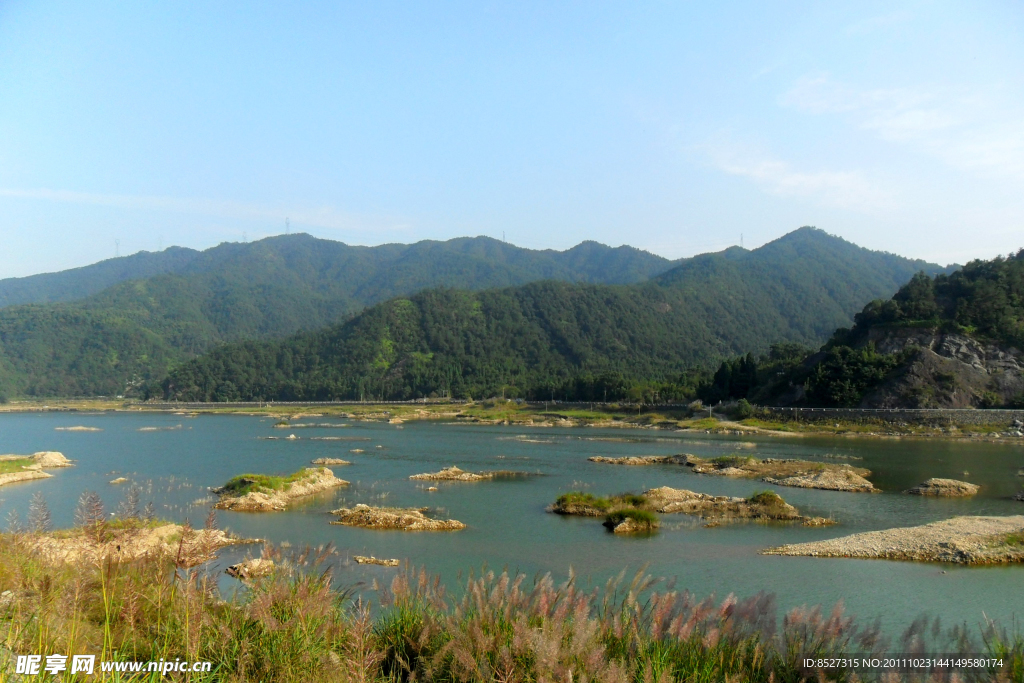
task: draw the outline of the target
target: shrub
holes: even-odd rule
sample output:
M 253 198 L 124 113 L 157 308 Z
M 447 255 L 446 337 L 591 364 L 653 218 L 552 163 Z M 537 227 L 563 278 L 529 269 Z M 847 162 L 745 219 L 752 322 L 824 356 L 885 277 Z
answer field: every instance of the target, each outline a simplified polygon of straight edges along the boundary
M 735 467 L 741 467 L 758 463 L 755 457 L 733 454 L 712 458 L 709 462 L 718 468 Z
M 642 495 L 627 493 L 612 497 L 611 502 L 631 507 L 641 507 L 647 504 L 647 498 Z
M 556 500 L 556 505 L 563 507 L 567 507 L 571 505 L 581 505 L 593 507 L 602 510 L 608 510 L 611 506 L 611 502 L 608 498 L 602 497 L 598 497 L 588 492 L 574 491 L 560 495 Z
M 754 415 L 754 408 L 747 399 L 741 398 L 737 403 L 735 408 L 733 409 L 732 416 L 735 420 L 742 420 L 750 418 Z
M 764 490 L 753 494 L 747 498 L 747 502 L 753 504 L 770 506 L 785 502 L 776 492 L 769 490 Z
M 651 512 L 645 510 L 629 509 L 622 509 L 610 513 L 606 516 L 605 525 L 613 527 L 629 519 L 633 521 L 640 529 L 653 530 L 659 526 L 658 516 Z

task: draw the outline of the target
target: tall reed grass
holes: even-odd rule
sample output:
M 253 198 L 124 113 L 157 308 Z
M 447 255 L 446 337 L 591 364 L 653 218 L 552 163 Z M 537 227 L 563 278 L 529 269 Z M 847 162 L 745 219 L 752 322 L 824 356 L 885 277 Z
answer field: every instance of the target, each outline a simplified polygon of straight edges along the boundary
M 105 660 L 185 660 L 214 662 L 212 673 L 179 675 L 179 680 L 204 681 L 515 683 L 557 683 L 782 683 L 875 680 L 867 673 L 805 671 L 802 659 L 888 651 L 987 653 L 1003 657 L 1007 665 L 1000 671 L 974 671 L 956 679 L 891 677 L 879 680 L 1024 681 L 1024 641 L 994 624 L 948 628 L 922 617 L 894 642 L 885 641 L 877 626 L 858 626 L 837 607 L 828 613 L 816 608 L 795 609 L 781 616 L 772 595 L 699 599 L 640 573 L 629 579 L 623 574 L 599 588 L 583 589 L 574 577 L 558 584 L 550 575 L 536 578 L 486 570 L 468 577 L 454 594 L 435 577 L 408 567 L 397 572 L 390 584 L 360 591 L 333 586 L 331 567 L 338 555 L 330 548 L 310 549 L 290 555 L 268 546 L 262 557 L 274 560 L 277 570 L 225 597 L 217 591 L 215 578 L 203 572 L 201 536 L 186 526 L 175 556 L 147 556 L 125 561 L 109 558 L 89 564 L 46 561 L 33 549 L 37 533 L 21 530 L 0 537 L 0 681 L 14 681 L 12 657 L 17 654 L 97 654 Z M 162 681 L 156 674 L 108 679 L 123 681 Z

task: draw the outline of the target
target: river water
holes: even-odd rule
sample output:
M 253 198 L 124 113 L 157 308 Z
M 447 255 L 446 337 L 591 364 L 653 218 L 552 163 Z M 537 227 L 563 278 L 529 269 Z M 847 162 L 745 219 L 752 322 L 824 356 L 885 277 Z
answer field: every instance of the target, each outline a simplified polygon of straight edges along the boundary
M 285 512 L 265 514 L 218 512 L 219 525 L 240 534 L 298 546 L 333 543 L 341 554 L 336 576 L 340 584 L 390 580 L 398 569 L 354 564 L 349 555 L 406 559 L 449 581 L 483 566 L 565 577 L 571 567 L 582 580 L 599 584 L 622 571 L 642 568 L 700 596 L 773 592 L 784 609 L 802 605 L 833 606 L 839 599 L 858 620 L 880 619 L 887 631 L 899 630 L 920 614 L 940 615 L 945 623 L 978 623 L 988 616 L 1009 625 L 1024 609 L 1024 592 L 1018 590 L 1024 566 L 971 567 L 891 561 L 762 556 L 757 551 L 768 546 L 830 538 L 856 532 L 925 523 L 959 515 L 1024 515 L 1024 503 L 1012 500 L 1022 483 L 1015 475 L 1024 462 L 1022 445 L 919 440 L 735 437 L 643 430 L 533 428 L 412 422 L 401 425 L 311 417 L 301 422 L 334 423 L 338 428 L 274 429 L 274 419 L 238 415 L 102 414 L 35 413 L 0 415 L 0 454 L 56 450 L 76 461 L 76 467 L 52 471 L 54 478 L 0 487 L 0 520 L 13 509 L 24 518 L 33 492 L 43 491 L 58 526 L 71 526 L 77 497 L 86 489 L 98 491 L 112 511 L 126 491 L 107 482 L 122 475 L 144 487 L 143 502 L 153 500 L 159 517 L 202 524 L 213 501 L 207 489 L 243 472 L 289 473 L 320 457 L 341 457 L 353 463 L 333 470 L 352 486 L 313 498 Z M 560 492 L 581 489 L 605 495 L 666 485 L 720 495 L 744 496 L 772 487 L 807 516 L 835 516 L 840 525 L 815 529 L 784 524 L 742 523 L 706 528 L 687 515 L 663 515 L 661 531 L 646 537 L 619 537 L 605 531 L 598 519 L 561 517 L 544 511 Z M 697 475 L 681 466 L 626 467 L 588 462 L 588 456 L 661 455 L 684 452 L 709 457 L 733 453 L 839 462 L 869 468 L 880 494 L 847 493 L 767 486 L 761 482 Z M 331 509 L 360 502 L 401 507 L 424 506 L 469 525 L 464 531 L 434 533 L 366 530 L 329 524 Z M 519 469 L 539 476 L 475 483 L 437 482 L 438 492 L 426 491 L 431 482 L 409 481 L 409 474 L 436 471 L 451 464 L 467 470 Z M 899 492 L 930 477 L 949 477 L 981 484 L 981 494 L 968 500 L 928 499 Z M 226 550 L 219 561 L 226 565 L 253 549 Z M 92 433 L 56 429 L 78 425 L 100 428 Z M 293 433 L 298 440 L 269 440 Z M 313 440 L 319 436 L 345 437 L 341 440 Z

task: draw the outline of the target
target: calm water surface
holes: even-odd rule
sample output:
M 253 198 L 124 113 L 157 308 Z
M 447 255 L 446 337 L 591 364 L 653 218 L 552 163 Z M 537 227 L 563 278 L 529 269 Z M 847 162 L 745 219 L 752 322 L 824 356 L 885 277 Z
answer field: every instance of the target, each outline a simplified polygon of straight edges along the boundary
M 269 514 L 218 513 L 219 524 L 240 534 L 298 546 L 334 543 L 344 558 L 336 574 L 341 583 L 390 579 L 397 569 L 357 565 L 346 558 L 358 554 L 407 559 L 449 580 L 481 565 L 565 577 L 571 567 L 585 580 L 600 582 L 623 571 L 643 568 L 701 596 L 774 592 L 782 608 L 843 602 L 849 613 L 864 619 L 880 618 L 887 629 L 900 629 L 921 613 L 940 614 L 946 622 L 980 622 L 986 615 L 1008 624 L 1024 610 L 1024 566 L 970 568 L 947 565 L 882 561 L 761 556 L 757 550 L 768 546 L 830 538 L 856 532 L 925 523 L 958 515 L 1024 514 L 1024 504 L 1011 499 L 1021 485 L 1015 473 L 1024 463 L 1022 445 L 829 438 L 751 438 L 630 430 L 533 428 L 420 423 L 396 425 L 311 417 L 303 422 L 349 424 L 340 428 L 273 429 L 273 418 L 116 413 L 101 415 L 54 413 L 0 415 L 0 454 L 56 450 L 77 461 L 77 467 L 52 471 L 54 478 L 0 488 L 0 518 L 13 509 L 24 518 L 32 493 L 43 491 L 58 526 L 71 526 L 76 498 L 87 488 L 99 492 L 111 511 L 123 497 L 125 489 L 107 483 L 120 475 L 139 483 L 162 517 L 202 523 L 213 501 L 207 489 L 243 472 L 288 473 L 322 456 L 342 457 L 353 464 L 333 469 L 352 486 L 317 497 L 286 512 Z M 657 455 L 683 452 L 705 457 L 733 453 L 842 462 L 869 468 L 880 495 L 776 488 L 805 515 L 834 516 L 841 524 L 827 529 L 751 522 L 704 529 L 686 515 L 664 515 L 660 532 L 650 537 L 617 537 L 605 531 L 599 520 L 561 517 L 544 511 L 560 492 L 581 488 L 604 495 L 665 485 L 721 495 L 747 496 L 768 486 L 759 482 L 697 475 L 680 466 L 623 467 L 587 462 L 588 456 Z M 360 502 L 398 506 L 427 506 L 469 525 L 465 531 L 444 533 L 378 531 L 329 525 L 331 509 Z M 439 491 L 427 492 L 428 482 L 409 481 L 408 476 L 453 465 L 469 470 L 516 469 L 542 476 L 480 483 L 437 483 Z M 939 500 L 903 495 L 899 492 L 930 477 L 960 478 L 982 485 L 982 493 L 970 500 Z M 99 432 L 56 431 L 55 427 L 98 426 Z M 220 562 L 229 563 L 251 549 L 226 551 Z M 311 441 L 312 436 L 343 436 L 344 441 Z M 260 439 L 291 434 L 303 437 L 294 441 Z

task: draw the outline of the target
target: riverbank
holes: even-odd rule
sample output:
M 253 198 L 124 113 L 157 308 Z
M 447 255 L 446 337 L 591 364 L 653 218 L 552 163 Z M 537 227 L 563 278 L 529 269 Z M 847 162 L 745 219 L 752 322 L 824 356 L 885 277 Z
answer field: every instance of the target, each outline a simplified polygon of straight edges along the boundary
M 94 412 L 158 412 L 193 417 L 199 414 L 235 414 L 263 416 L 285 421 L 322 417 L 331 417 L 359 421 L 382 421 L 398 425 L 410 421 L 443 421 L 459 423 L 561 428 L 582 427 L 664 430 L 698 433 L 795 437 L 821 435 L 855 438 L 911 438 L 982 441 L 1024 445 L 1024 431 L 1005 419 L 988 423 L 976 419 L 958 423 L 956 410 L 947 416 L 938 411 L 931 422 L 903 422 L 887 420 L 883 417 L 853 420 L 824 413 L 812 420 L 799 418 L 784 419 L 776 415 L 734 420 L 718 412 L 708 416 L 706 409 L 697 413 L 686 407 L 639 406 L 627 404 L 596 404 L 522 403 L 497 399 L 461 403 L 305 404 L 276 403 L 247 405 L 183 404 L 179 406 L 104 399 L 44 400 L 16 400 L 0 406 L 0 413 L 45 412 L 87 413 Z

